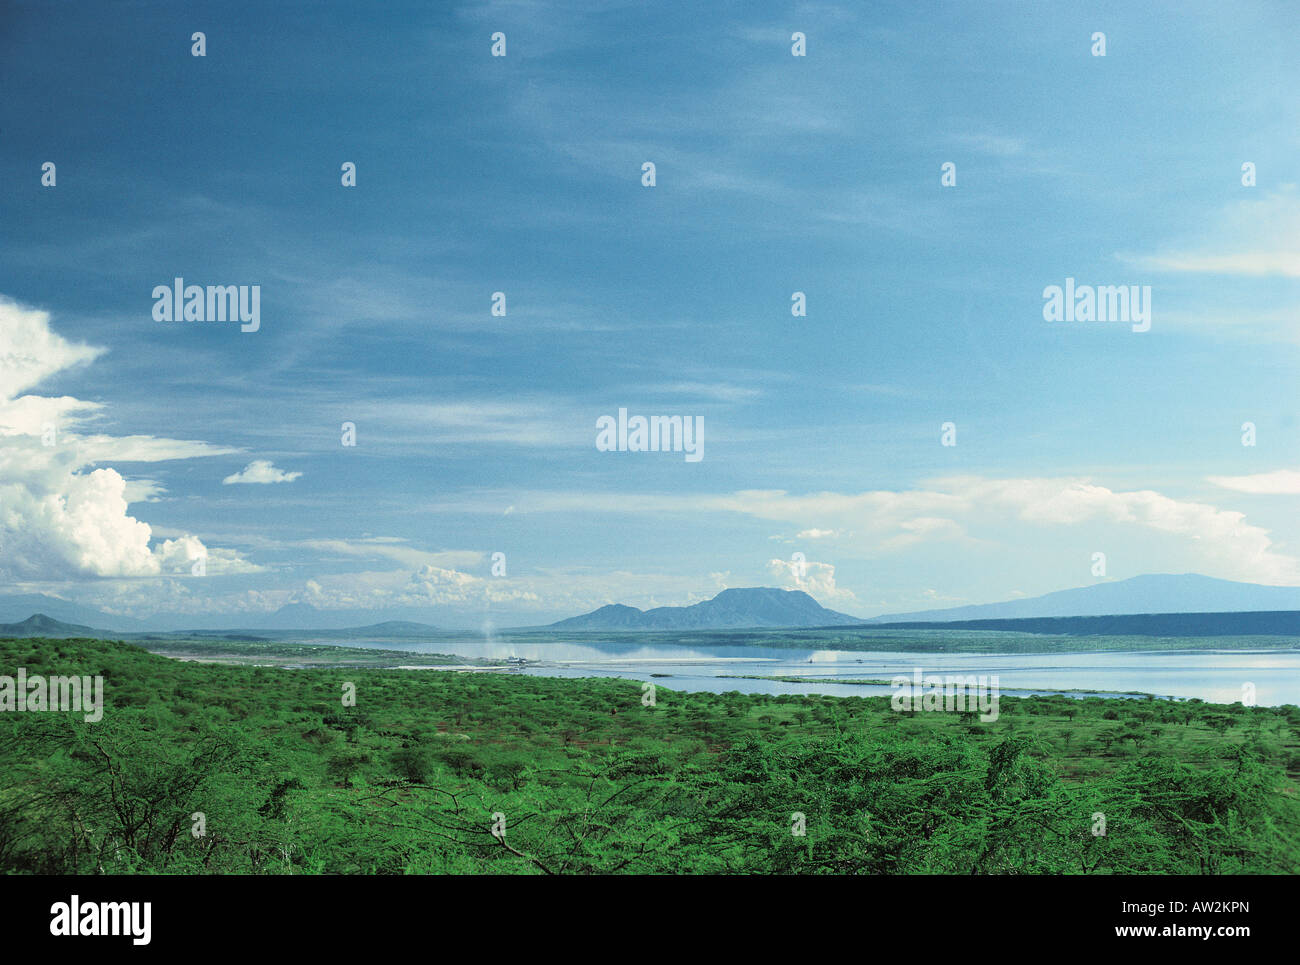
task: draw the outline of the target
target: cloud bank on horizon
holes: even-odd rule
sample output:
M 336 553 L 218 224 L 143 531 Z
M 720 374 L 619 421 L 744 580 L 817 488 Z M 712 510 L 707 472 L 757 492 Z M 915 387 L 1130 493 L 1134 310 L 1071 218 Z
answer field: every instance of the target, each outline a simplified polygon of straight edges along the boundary
M 615 602 L 643 607 L 696 603 L 729 586 L 803 588 L 827 607 L 861 616 L 1007 599 L 1150 572 L 1187 572 L 1270 585 L 1300 585 L 1300 426 L 1294 385 L 1300 344 L 1300 110 L 1277 80 L 1298 75 L 1274 5 L 1197 6 L 1171 24 L 1157 12 L 1115 8 L 1099 19 L 1060 7 L 1046 32 L 1036 14 L 946 6 L 932 18 L 899 6 L 869 18 L 852 6 L 775 4 L 736 15 L 685 8 L 678 33 L 635 7 L 507 4 L 479 8 L 352 11 L 288 30 L 277 10 L 208 17 L 206 56 L 191 57 L 184 11 L 142 10 L 68 39 L 29 10 L 16 13 L 6 58 L 14 110 L 5 130 L 5 262 L 0 274 L 0 592 L 46 593 L 120 614 L 242 622 L 293 603 L 457 626 L 536 624 Z M 1082 320 L 1119 300 L 1149 285 L 1150 327 Z M 1096 301 L 1075 320 L 1045 321 L 1044 290 L 1077 285 Z M 176 321 L 156 321 L 151 293 L 179 276 L 200 288 L 176 300 Z M 261 301 L 256 331 L 237 324 L 254 285 Z M 1074 120 L 1101 112 L 1107 123 L 1082 139 Z M 177 138 L 184 125 L 220 132 L 220 140 Z M 697 462 L 687 454 L 696 425 L 708 436 Z M 1095 30 L 1107 32 L 1106 57 L 1089 52 Z M 492 57 L 492 32 L 509 37 L 506 57 Z M 806 55 L 791 56 L 793 30 L 807 35 Z

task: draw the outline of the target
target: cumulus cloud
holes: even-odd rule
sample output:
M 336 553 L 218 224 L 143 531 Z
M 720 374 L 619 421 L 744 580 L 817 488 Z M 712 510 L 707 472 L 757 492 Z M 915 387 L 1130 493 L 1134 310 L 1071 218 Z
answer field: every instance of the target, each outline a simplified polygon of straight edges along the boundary
M 467 602 L 469 590 L 484 582 L 480 578 L 458 571 L 430 565 L 424 565 L 411 575 L 407 589 L 417 596 L 430 602 Z
M 292 602 L 309 604 L 319 609 L 380 609 L 398 607 L 484 607 L 498 603 L 539 604 L 542 598 L 532 589 L 518 582 L 500 578 L 487 579 L 451 568 L 424 563 L 413 572 L 401 570 L 323 575 L 306 581 L 302 590 L 293 595 Z
M 7 299 L 0 299 L 0 367 L 0 394 L 7 402 L 56 373 L 89 362 L 101 355 L 104 350 L 64 340 L 49 327 L 49 313 L 26 309 Z
M 779 581 L 783 588 L 802 590 L 820 601 L 856 601 L 856 597 L 851 590 L 836 586 L 835 566 L 831 564 L 805 560 L 801 558 L 792 558 L 791 560 L 773 559 L 769 561 L 768 568 L 770 574 Z
M 0 298 L 0 538 L 6 579 L 17 581 L 157 577 L 176 567 L 181 554 L 200 551 L 202 543 L 192 536 L 183 544 L 153 545 L 151 526 L 127 513 L 130 502 L 157 497 L 162 487 L 152 480 L 128 481 L 113 467 L 91 468 L 111 460 L 150 462 L 234 452 L 200 442 L 144 436 L 115 437 L 83 433 L 86 423 L 102 415 L 103 405 L 73 398 L 20 395 L 56 374 L 93 361 L 103 350 L 67 341 L 51 329 L 49 314 Z M 227 550 L 217 557 L 233 568 L 248 566 Z
M 57 491 L 37 490 L 21 483 L 0 485 L 0 500 L 4 507 L 0 525 L 5 535 L 6 560 L 18 576 L 83 574 L 97 577 L 154 575 L 160 572 L 160 563 L 149 547 L 151 531 L 148 525 L 128 515 L 124 479 L 113 469 L 98 469 L 86 474 L 67 474 Z
M 227 485 L 238 484 L 269 484 L 290 482 L 301 477 L 302 472 L 286 472 L 274 466 L 270 460 L 254 460 L 242 470 L 223 479 L 223 484 Z
M 202 575 L 221 575 L 242 574 L 262 572 L 264 568 L 251 563 L 232 550 L 205 546 L 202 541 L 192 536 L 187 535 L 176 539 L 169 539 L 156 546 L 154 553 L 162 574 L 183 575 L 196 574 L 195 563 L 203 561 Z

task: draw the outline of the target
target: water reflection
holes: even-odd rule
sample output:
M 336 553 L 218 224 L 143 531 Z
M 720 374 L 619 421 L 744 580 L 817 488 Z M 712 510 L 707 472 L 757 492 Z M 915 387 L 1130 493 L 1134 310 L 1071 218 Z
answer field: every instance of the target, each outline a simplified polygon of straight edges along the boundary
M 952 654 L 809 650 L 730 646 L 704 648 L 648 642 L 534 642 L 467 637 L 426 641 L 394 640 L 348 641 L 352 645 L 418 652 L 439 652 L 494 659 L 521 658 L 528 663 L 514 672 L 555 677 L 613 676 L 658 683 L 673 689 L 715 692 L 737 691 L 749 693 L 821 693 L 845 696 L 890 693 L 889 686 L 866 686 L 836 683 L 846 679 L 879 679 L 911 674 L 918 666 L 926 674 L 998 674 L 1002 692 L 1065 690 L 1100 692 L 1147 693 L 1228 703 L 1242 700 L 1243 684 L 1253 683 L 1259 705 L 1300 704 L 1300 651 L 1196 651 L 1088 652 L 1061 654 Z M 800 677 L 798 682 L 748 679 L 744 676 Z

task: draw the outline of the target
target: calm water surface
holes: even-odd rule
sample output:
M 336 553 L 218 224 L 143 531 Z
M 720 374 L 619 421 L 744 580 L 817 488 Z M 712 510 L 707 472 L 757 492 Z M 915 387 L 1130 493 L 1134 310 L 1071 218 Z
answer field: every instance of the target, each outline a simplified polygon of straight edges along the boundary
M 691 691 L 789 694 L 820 693 L 847 696 L 892 693 L 889 687 L 836 683 L 845 679 L 888 678 L 920 669 L 926 674 L 998 675 L 1001 693 L 1070 691 L 1143 693 L 1227 703 L 1241 701 L 1244 683 L 1253 683 L 1258 705 L 1300 704 L 1300 650 L 1240 651 L 1090 652 L 1046 655 L 946 654 L 783 649 L 754 647 L 694 647 L 652 643 L 585 643 L 496 641 L 482 638 L 414 642 L 407 640 L 348 642 L 353 645 L 419 652 L 452 652 L 464 656 L 497 659 L 522 658 L 529 663 L 515 672 L 538 676 L 569 677 L 611 676 L 654 682 L 667 688 Z M 736 679 L 747 675 L 801 677 L 800 682 Z

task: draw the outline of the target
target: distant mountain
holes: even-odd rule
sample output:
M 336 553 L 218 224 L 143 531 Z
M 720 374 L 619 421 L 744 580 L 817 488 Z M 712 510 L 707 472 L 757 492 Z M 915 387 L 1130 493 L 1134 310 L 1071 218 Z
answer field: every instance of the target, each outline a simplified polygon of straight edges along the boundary
M 281 607 L 272 613 L 246 617 L 245 621 L 251 624 L 256 624 L 259 629 L 306 629 L 326 626 L 322 612 L 309 604 L 301 603 L 292 603 Z
M 168 631 L 146 630 L 122 631 L 68 623 L 38 612 L 22 621 L 0 624 L 0 637 L 40 636 L 54 638 L 78 637 L 148 641 L 183 638 L 269 642 L 276 639 L 291 639 L 301 637 L 345 641 L 368 638 L 386 639 L 426 637 L 446 633 L 438 628 L 427 624 L 405 621 L 391 621 L 367 626 L 297 630 L 255 629 L 238 628 L 222 629 L 194 628 Z
M 551 624 L 548 629 L 573 630 L 668 630 L 695 629 L 784 628 L 858 625 L 862 620 L 823 607 L 804 591 L 769 588 L 736 588 L 722 591 L 711 600 L 684 607 L 659 607 L 644 611 L 630 606 L 615 604 L 604 606 L 590 613 Z
M 872 618 L 867 623 L 942 622 L 973 620 L 1082 616 L 1300 610 L 1300 587 L 1278 587 L 1222 580 L 1195 574 L 1152 574 L 1055 592 L 1036 597 L 997 603 L 885 615 Z
M 57 621 L 73 624 L 92 626 L 122 631 L 146 629 L 146 625 L 134 619 L 112 615 L 92 607 L 81 605 L 43 594 L 12 594 L 0 596 L 0 624 L 21 622 L 33 614 L 40 614 Z
M 423 623 L 407 621 L 388 621 L 382 623 L 360 626 L 333 628 L 311 628 L 299 630 L 276 630 L 269 628 L 259 628 L 263 632 L 277 633 L 285 638 L 308 637 L 317 639 L 346 640 L 365 638 L 391 639 L 396 638 L 418 638 L 444 634 L 448 632 L 438 627 Z
M 988 619 L 938 622 L 931 621 L 871 623 L 869 629 L 917 629 L 1007 631 L 1032 634 L 1177 637 L 1300 636 L 1300 610 L 1248 611 L 1019 618 L 1013 619 Z
M 22 638 L 27 637 L 63 638 L 84 637 L 101 637 L 103 633 L 90 627 L 66 623 L 52 618 L 43 614 L 37 613 L 20 622 L 0 624 L 0 637 Z
M 374 619 L 375 611 L 353 610 L 321 610 L 304 603 L 294 603 L 283 606 L 271 614 L 245 615 L 241 618 L 243 626 L 257 630 L 332 631 L 337 634 L 403 636 L 414 636 L 435 631 L 439 628 L 423 623 L 402 620 L 392 620 L 376 624 L 358 625 L 364 619 Z
M 358 627 L 347 628 L 351 633 L 388 636 L 419 635 L 433 631 L 438 633 L 438 628 L 428 624 L 409 621 L 387 621 L 381 623 Z

